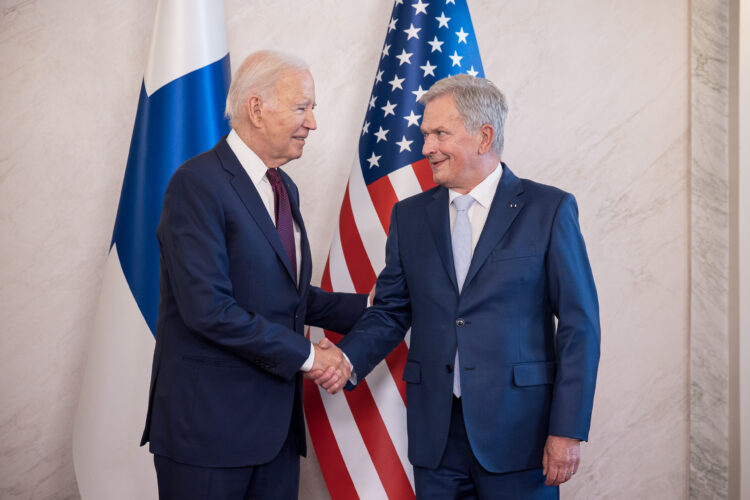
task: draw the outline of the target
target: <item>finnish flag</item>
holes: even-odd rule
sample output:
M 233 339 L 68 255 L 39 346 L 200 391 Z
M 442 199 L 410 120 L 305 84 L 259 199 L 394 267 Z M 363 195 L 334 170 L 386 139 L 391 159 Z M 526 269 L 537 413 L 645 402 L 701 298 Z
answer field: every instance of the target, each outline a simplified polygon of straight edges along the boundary
M 148 62 L 145 70 L 112 240 L 104 272 L 99 307 L 91 333 L 86 367 L 73 434 L 74 467 L 82 499 L 156 499 L 158 494 L 152 456 L 139 443 L 145 420 L 159 296 L 159 254 L 156 232 L 166 186 L 173 172 L 186 160 L 212 147 L 230 129 L 223 112 L 231 75 L 223 0 L 160 0 L 157 6 Z

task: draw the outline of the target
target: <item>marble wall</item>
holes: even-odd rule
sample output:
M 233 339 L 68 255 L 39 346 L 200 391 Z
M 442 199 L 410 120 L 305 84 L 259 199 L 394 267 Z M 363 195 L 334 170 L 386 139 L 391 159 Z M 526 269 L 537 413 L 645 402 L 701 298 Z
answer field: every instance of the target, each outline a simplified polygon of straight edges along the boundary
M 729 24 L 730 0 L 693 0 L 691 15 L 691 111 L 691 251 L 690 352 L 690 477 L 689 486 L 691 498 L 729 498 L 730 383 L 729 320 L 730 297 L 729 284 L 730 262 L 729 235 L 730 231 L 729 102 L 730 72 L 729 68 L 730 44 Z
M 510 105 L 504 160 L 521 176 L 556 185 L 575 194 L 600 295 L 602 328 L 602 357 L 590 443 L 583 447 L 583 466 L 573 482 L 563 487 L 563 498 L 687 498 L 689 465 L 690 191 L 690 3 L 685 0 L 528 0 L 469 0 L 486 74 L 506 92 Z M 116 209 L 154 13 L 153 1 L 3 0 L 0 9 L 0 231 L 0 402 L 0 498 L 78 498 L 69 444 L 88 337 Z M 389 1 L 351 2 L 290 0 L 283 2 L 225 0 L 233 63 L 254 49 L 273 47 L 296 53 L 309 61 L 316 79 L 318 126 L 301 160 L 288 169 L 300 189 L 319 280 L 347 178 L 392 5 Z M 326 498 L 312 458 L 305 461 L 302 498 Z

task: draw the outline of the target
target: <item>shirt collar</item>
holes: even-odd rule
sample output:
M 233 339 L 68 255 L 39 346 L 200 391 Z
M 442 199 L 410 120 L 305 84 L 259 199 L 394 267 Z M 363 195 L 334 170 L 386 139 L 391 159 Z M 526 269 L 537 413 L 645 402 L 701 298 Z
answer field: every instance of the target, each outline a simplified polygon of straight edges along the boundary
M 237 157 L 240 163 L 249 176 L 254 185 L 257 186 L 266 179 L 267 168 L 260 158 L 256 155 L 254 151 L 247 146 L 234 129 L 232 129 L 226 140 L 231 149 Z
M 476 186 L 468 193 L 474 200 L 485 208 L 489 209 L 494 198 L 503 170 L 500 162 L 497 167 Z M 462 195 L 461 194 L 449 188 L 449 204 L 457 197 Z

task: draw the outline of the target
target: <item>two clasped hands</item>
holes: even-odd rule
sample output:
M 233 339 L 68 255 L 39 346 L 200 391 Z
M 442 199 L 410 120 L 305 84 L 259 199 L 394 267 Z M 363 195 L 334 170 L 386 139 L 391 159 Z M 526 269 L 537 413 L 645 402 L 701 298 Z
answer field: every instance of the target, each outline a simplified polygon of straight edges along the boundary
M 311 371 L 305 374 L 306 377 L 322 387 L 330 394 L 334 394 L 340 391 L 350 378 L 352 368 L 348 360 L 337 346 L 324 336 L 318 344 L 314 344 L 315 354 L 314 362 Z
M 349 380 L 351 376 L 352 366 L 342 351 L 332 342 L 328 338 L 323 337 L 318 344 L 314 344 L 315 355 L 312 369 L 303 375 L 311 380 L 331 394 L 335 394 L 341 390 Z M 370 306 L 373 304 L 375 293 L 375 285 L 369 293 L 368 302 Z

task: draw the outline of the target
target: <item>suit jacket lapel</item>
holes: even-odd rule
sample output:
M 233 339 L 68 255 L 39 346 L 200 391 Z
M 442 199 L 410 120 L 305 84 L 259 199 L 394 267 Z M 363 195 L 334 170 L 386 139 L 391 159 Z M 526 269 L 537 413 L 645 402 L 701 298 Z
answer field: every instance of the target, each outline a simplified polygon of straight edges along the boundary
M 453 260 L 450 231 L 448 195 L 448 190 L 443 187 L 439 187 L 433 196 L 433 199 L 425 206 L 426 210 L 427 220 L 430 227 L 437 251 L 450 278 L 456 291 L 458 290 Z
M 498 245 L 510 226 L 524 206 L 523 189 L 520 181 L 505 164 L 502 164 L 503 172 L 486 221 L 479 240 L 474 250 L 471 263 L 463 286 L 466 288 L 488 257 L 493 249 Z
M 239 197 L 286 268 L 290 278 L 296 282 L 296 278 L 293 274 L 290 263 L 275 226 L 271 220 L 267 210 L 250 178 L 227 143 L 225 137 L 216 145 L 215 150 L 224 168 L 233 176 L 230 182 Z

